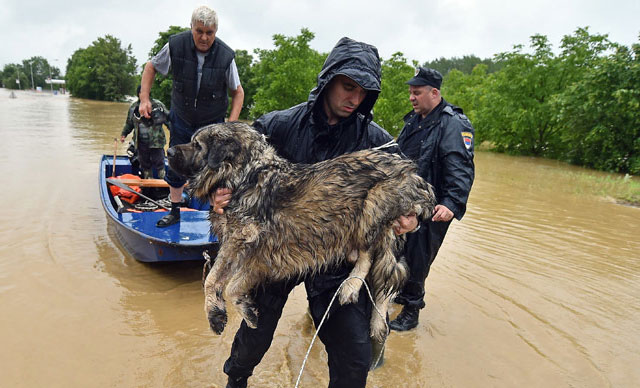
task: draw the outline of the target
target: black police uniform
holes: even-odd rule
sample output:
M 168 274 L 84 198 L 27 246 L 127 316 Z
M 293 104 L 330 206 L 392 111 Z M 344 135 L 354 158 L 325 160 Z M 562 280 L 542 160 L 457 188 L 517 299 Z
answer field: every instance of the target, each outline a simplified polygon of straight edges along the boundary
M 460 108 L 443 100 L 423 119 L 419 113 L 409 112 L 404 118 L 405 124 L 397 140 L 402 152 L 417 163 L 419 175 L 434 186 L 437 202 L 452 211 L 456 219 L 461 220 L 466 210 L 466 204 L 474 178 L 474 149 L 473 144 L 474 130 L 471 124 Z M 405 257 L 410 267 L 410 278 L 395 300 L 399 304 L 420 309 L 424 307 L 425 282 L 432 264 L 443 241 L 451 221 L 447 222 L 434 222 L 429 219 L 420 221 L 421 228 L 414 233 L 407 234 L 407 242 L 405 246 Z

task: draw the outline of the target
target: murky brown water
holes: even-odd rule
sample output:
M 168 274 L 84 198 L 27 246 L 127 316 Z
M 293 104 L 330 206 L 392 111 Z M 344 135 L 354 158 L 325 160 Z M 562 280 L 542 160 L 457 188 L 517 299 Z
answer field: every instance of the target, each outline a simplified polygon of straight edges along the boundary
M 144 265 L 129 257 L 119 245 L 100 204 L 97 185 L 98 163 L 101 153 L 111 154 L 129 105 L 71 99 L 67 96 L 19 92 L 17 99 L 8 99 L 9 91 L 0 88 L 0 134 L 4 143 L 0 155 L 0 176 L 4 178 L 0 206 L 0 387 L 225 387 L 222 367 L 239 321 L 232 308 L 229 326 L 221 337 L 211 333 L 204 315 L 200 264 Z M 390 336 L 383 367 L 370 374 L 369 387 L 640 387 L 640 210 L 581 195 L 581 189 L 566 181 L 567 173 L 577 169 L 549 161 L 477 153 L 477 176 L 466 217 L 453 225 L 428 280 L 428 304 L 415 331 Z M 306 315 L 306 294 L 298 287 L 287 305 L 273 345 L 250 382 L 253 387 L 293 387 L 314 329 Z M 303 376 L 303 387 L 327 386 L 326 356 L 320 342 L 315 344 Z

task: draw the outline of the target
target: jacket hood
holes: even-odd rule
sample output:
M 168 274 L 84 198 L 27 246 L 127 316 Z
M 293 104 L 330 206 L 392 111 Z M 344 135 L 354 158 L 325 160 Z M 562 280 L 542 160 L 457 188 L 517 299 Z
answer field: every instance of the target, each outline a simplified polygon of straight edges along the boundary
M 325 88 L 336 75 L 343 75 L 348 77 L 357 83 L 364 89 L 368 91 L 367 95 L 365 99 L 358 108 L 357 112 L 369 116 L 381 90 L 381 65 L 377 47 L 365 43 L 356 41 L 347 37 L 342 37 L 329 54 L 324 63 L 322 69 L 317 78 L 317 85 L 310 93 L 308 102 L 314 105 Z

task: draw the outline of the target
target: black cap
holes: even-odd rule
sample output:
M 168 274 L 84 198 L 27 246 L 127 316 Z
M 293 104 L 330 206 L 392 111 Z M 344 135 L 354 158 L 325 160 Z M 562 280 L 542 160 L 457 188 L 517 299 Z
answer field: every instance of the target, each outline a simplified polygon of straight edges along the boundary
M 415 76 L 405 83 L 414 86 L 423 86 L 427 85 L 435 88 L 440 89 L 443 77 L 437 70 L 421 67 L 416 68 Z

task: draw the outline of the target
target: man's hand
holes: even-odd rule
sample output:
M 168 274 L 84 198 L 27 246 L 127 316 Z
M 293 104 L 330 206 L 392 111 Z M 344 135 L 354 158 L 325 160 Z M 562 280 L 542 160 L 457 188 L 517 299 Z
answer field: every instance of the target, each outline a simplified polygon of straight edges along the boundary
M 231 198 L 231 193 L 232 193 L 231 189 L 223 188 L 218 188 L 216 192 L 210 195 L 209 200 L 210 204 L 215 212 L 222 215 L 224 212 L 224 208 L 228 205 Z
M 393 228 L 395 235 L 399 235 L 410 232 L 414 230 L 418 227 L 418 221 L 414 212 L 410 214 L 401 216 L 393 222 Z
M 151 118 L 150 114 L 152 109 L 152 105 L 149 99 L 144 99 L 141 97 L 139 108 L 140 115 L 145 117 L 146 118 Z
M 125 136 L 121 136 L 120 140 L 122 144 L 123 143 L 124 143 L 126 137 Z
M 432 221 L 436 222 L 441 221 L 447 222 L 451 220 L 454 216 L 453 212 L 449 210 L 446 206 L 442 205 L 436 205 L 434 211 L 433 218 L 432 216 Z

